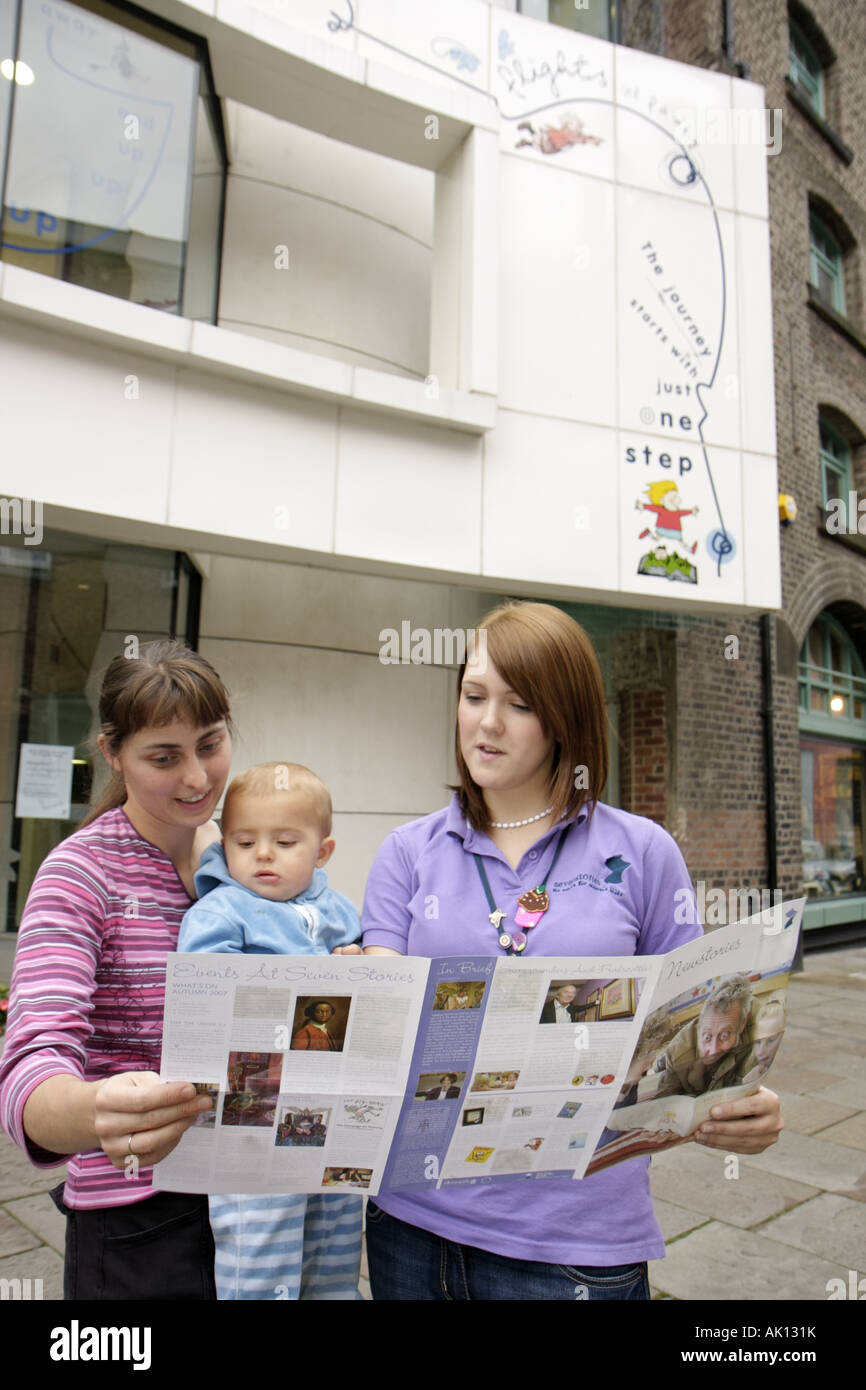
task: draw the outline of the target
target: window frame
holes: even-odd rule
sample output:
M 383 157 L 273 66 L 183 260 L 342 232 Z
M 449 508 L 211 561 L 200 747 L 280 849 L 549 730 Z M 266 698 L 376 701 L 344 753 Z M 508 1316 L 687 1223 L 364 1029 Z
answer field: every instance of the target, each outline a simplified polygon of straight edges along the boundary
M 821 60 L 817 48 L 809 41 L 803 29 L 789 13 L 789 77 L 812 109 L 822 120 L 826 120 L 826 106 L 825 65 Z M 810 69 L 809 60 L 815 69 Z
M 220 102 L 216 90 L 207 39 L 128 0 L 63 0 L 69 7 L 95 16 L 167 49 L 196 65 L 198 76 L 195 111 L 185 192 L 184 216 L 187 226 L 187 237 L 181 244 L 177 286 L 178 296 L 173 316 L 184 318 L 187 263 L 189 258 L 191 209 L 195 192 L 196 154 L 195 132 L 199 111 L 203 111 L 220 169 L 220 186 L 214 233 L 213 279 L 209 295 L 210 305 L 206 315 L 196 315 L 192 320 L 217 325 L 228 178 L 228 147 Z M 15 129 L 17 84 L 11 81 L 5 147 L 0 152 L 0 266 L 4 264 L 3 250 L 9 230 L 5 216 L 7 187 Z M 18 61 L 22 33 L 24 0 L 13 0 L 14 60 Z M 92 291 L 140 307 L 152 307 L 109 291 L 89 286 Z M 74 253 L 64 249 L 58 252 L 62 259 L 63 273 L 55 278 L 68 283 L 67 268 Z M 68 218 L 67 226 L 76 225 Z
M 848 632 L 831 614 L 824 612 L 817 617 L 807 632 L 800 653 L 798 667 L 798 700 L 800 733 L 821 734 L 866 743 L 866 666 Z M 821 663 L 813 661 L 809 648 L 810 639 L 817 628 L 821 644 Z M 835 713 L 830 710 L 829 703 L 834 694 L 845 698 L 847 712 Z M 843 666 L 833 666 L 831 644 L 834 639 L 840 644 L 843 657 Z M 812 702 L 812 690 L 820 692 L 824 707 L 820 709 L 814 708 Z M 858 716 L 854 713 L 854 700 L 860 700 L 863 712 Z
M 809 214 L 810 262 L 810 282 L 819 302 L 841 316 L 845 315 L 844 254 L 839 240 L 827 223 L 815 209 L 810 206 Z M 831 281 L 833 292 L 829 301 L 822 292 L 818 276 L 822 268 Z
M 823 504 L 826 509 L 832 499 L 842 499 L 847 507 L 849 495 L 853 489 L 851 449 L 842 435 L 825 417 L 819 415 L 819 450 L 822 497 Z M 828 487 L 828 472 L 836 474 L 838 481 L 838 491 L 831 494 Z
M 584 33 L 591 37 L 598 37 L 608 42 L 616 43 L 620 42 L 620 25 L 621 13 L 620 0 L 599 0 L 601 7 L 605 9 L 607 14 L 607 34 L 603 36 L 597 35 L 576 25 L 567 25 L 550 18 L 550 0 L 516 0 L 516 13 L 564 28 L 573 33 Z M 582 11 L 589 12 L 591 0 L 584 6 L 580 7 L 572 0 L 573 10 L 576 15 Z

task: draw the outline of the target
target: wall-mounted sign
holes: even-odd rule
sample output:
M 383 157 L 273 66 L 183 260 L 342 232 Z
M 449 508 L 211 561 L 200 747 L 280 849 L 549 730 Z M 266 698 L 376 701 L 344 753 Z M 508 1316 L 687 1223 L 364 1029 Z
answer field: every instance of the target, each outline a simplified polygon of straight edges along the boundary
M 15 812 L 16 817 L 69 820 L 70 812 L 74 746 L 25 743 L 21 745 Z

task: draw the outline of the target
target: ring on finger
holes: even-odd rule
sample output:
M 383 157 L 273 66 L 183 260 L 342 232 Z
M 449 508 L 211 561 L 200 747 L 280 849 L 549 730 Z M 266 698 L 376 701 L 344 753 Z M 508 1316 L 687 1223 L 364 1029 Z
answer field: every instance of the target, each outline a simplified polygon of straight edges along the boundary
M 128 1154 L 133 1157 L 137 1157 L 134 1152 L 132 1146 L 132 1141 L 133 1137 L 131 1133 L 128 1137 Z

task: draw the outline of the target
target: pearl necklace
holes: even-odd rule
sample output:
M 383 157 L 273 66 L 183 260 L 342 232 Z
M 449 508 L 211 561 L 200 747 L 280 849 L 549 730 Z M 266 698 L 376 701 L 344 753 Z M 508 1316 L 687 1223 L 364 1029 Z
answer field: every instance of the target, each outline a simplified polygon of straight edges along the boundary
M 536 822 L 544 818 L 550 814 L 553 808 L 549 807 L 536 815 L 527 819 L 510 822 L 489 822 L 493 828 L 519 828 Z

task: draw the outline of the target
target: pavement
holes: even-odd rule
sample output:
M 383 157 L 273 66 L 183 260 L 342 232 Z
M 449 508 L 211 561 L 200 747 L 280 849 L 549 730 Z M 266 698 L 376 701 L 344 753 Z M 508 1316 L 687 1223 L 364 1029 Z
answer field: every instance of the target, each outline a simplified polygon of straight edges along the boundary
M 848 1295 L 866 1273 L 866 949 L 861 947 L 807 954 L 804 973 L 790 977 L 788 1027 L 770 1076 L 770 1085 L 780 1094 L 786 1127 L 776 1145 L 755 1157 L 727 1155 L 689 1144 L 654 1157 L 651 1175 L 656 1210 L 666 1241 L 667 1259 L 650 1262 L 650 1277 L 654 1298 L 682 1300 L 827 1300 L 831 1290 L 841 1297 L 839 1279 Z M 47 1194 L 62 1178 L 64 1169 L 38 1170 L 0 1133 L 0 1279 L 42 1279 L 44 1299 L 61 1299 L 65 1223 Z M 12 945 L 0 940 L 0 979 L 8 980 Z M 362 1281 L 363 1297 L 370 1299 L 369 1283 Z

